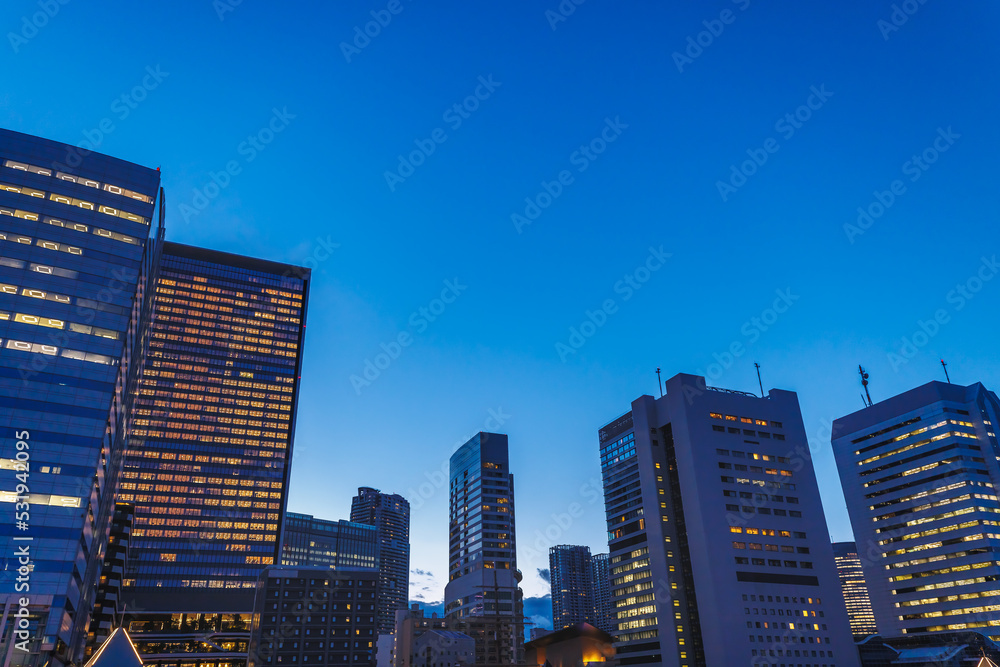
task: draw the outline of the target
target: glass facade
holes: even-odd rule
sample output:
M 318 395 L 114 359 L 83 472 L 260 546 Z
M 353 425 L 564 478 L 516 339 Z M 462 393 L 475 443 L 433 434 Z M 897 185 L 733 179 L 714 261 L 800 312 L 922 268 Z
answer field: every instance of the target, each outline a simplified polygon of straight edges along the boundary
M 123 402 L 125 375 L 119 372 L 128 365 L 139 319 L 133 316 L 134 304 L 141 303 L 140 285 L 159 185 L 159 171 L 36 137 L 0 129 L 0 500 L 10 514 L 24 513 L 24 522 L 0 524 L 4 566 L 0 571 L 0 611 L 5 611 L 0 656 L 9 656 L 13 665 L 62 665 L 81 656 L 110 522 L 117 460 L 115 407 Z M 27 594 L 31 618 L 26 652 L 14 649 L 12 621 L 19 599 Z M 27 547 L 28 576 L 19 582 L 16 564 Z
M 832 441 L 874 617 L 881 636 L 888 637 L 925 633 L 978 632 L 1000 642 L 1000 545 L 1000 449 L 995 428 L 1000 418 L 1000 399 L 980 383 L 964 386 L 941 382 L 931 382 L 835 420 Z
M 449 580 L 445 590 L 445 615 L 454 622 L 469 621 L 469 628 L 455 626 L 476 639 L 477 663 L 518 661 L 523 654 L 523 596 L 520 588 L 521 574 L 517 569 L 515 530 L 514 481 L 509 469 L 507 435 L 481 432 L 455 451 L 450 460 Z
M 856 640 L 859 641 L 878 632 L 866 582 L 864 576 L 861 560 L 857 552 L 856 543 L 852 542 L 833 543 L 834 554 L 852 632 Z
M 279 562 L 281 520 L 285 507 L 305 322 L 309 271 L 297 267 L 164 242 L 157 274 L 148 343 L 135 399 L 118 500 L 136 506 L 123 596 L 131 613 L 130 631 L 147 664 L 172 665 L 178 660 L 172 654 L 200 641 L 185 634 L 198 629 L 185 619 L 206 616 L 231 621 L 219 638 L 245 656 L 257 577 L 264 568 Z M 246 660 L 206 646 L 205 665 L 226 658 L 235 667 Z
M 609 553 L 592 554 L 591 566 L 594 589 L 593 599 L 594 603 L 594 626 L 611 635 L 615 627 L 615 618 L 611 601 L 611 595 L 609 569 Z
M 353 568 L 374 569 L 378 567 L 379 546 L 377 529 L 373 526 L 347 521 L 329 521 L 315 518 L 309 515 L 288 512 L 285 517 L 282 557 L 282 566 L 324 566 L 334 569 Z
M 594 586 L 591 554 L 588 546 L 560 545 L 549 548 L 553 628 L 557 630 L 583 623 L 595 624 Z
M 410 504 L 406 499 L 397 494 L 385 494 L 374 488 L 361 487 L 352 501 L 350 521 L 374 526 L 378 529 L 379 543 L 379 561 L 380 581 L 378 619 L 379 634 L 390 634 L 394 632 L 395 622 L 395 611 L 408 607 L 409 571 L 409 557 L 410 553 L 409 532 Z

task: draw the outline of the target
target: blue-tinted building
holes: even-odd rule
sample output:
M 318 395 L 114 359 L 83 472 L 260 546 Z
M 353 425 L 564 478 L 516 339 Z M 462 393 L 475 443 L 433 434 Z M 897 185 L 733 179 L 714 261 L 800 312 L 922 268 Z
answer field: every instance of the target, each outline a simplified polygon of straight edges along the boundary
M 445 591 L 445 615 L 462 631 L 476 639 L 476 663 L 519 663 L 523 648 L 523 594 L 519 586 L 522 576 L 517 568 L 515 531 L 514 478 L 510 471 L 507 435 L 480 432 L 454 452 L 450 460 L 449 579 Z
M 553 629 L 558 630 L 584 623 L 595 624 L 595 617 L 593 563 L 589 547 L 576 545 L 558 545 L 549 548 L 549 556 Z
M 24 524 L 0 522 L 3 566 L 0 570 L 0 610 L 5 620 L 0 653 L 12 665 L 64 664 L 81 656 L 113 507 L 113 492 L 120 453 L 120 420 L 126 402 L 127 368 L 143 320 L 140 309 L 146 298 L 141 287 L 143 268 L 152 262 L 149 241 L 159 183 L 159 171 L 63 144 L 0 129 L 0 498 L 12 520 L 16 509 L 29 514 Z M 29 599 L 30 623 L 26 653 L 15 645 L 20 639 L 11 628 L 21 597 Z M 31 559 L 27 581 L 18 581 L 17 561 L 26 546 Z M 29 457 L 28 470 L 18 471 L 17 455 Z M 28 506 L 15 505 L 21 495 Z
M 367 524 L 377 528 L 379 537 L 379 562 L 380 580 L 378 610 L 378 634 L 393 634 L 395 626 L 395 612 L 408 607 L 410 547 L 409 538 L 410 508 L 409 501 L 397 494 L 389 494 L 370 487 L 360 487 L 357 494 L 352 500 L 350 521 Z
M 245 664 L 257 578 L 266 567 L 278 564 L 281 557 L 281 523 L 286 506 L 310 271 L 298 267 L 164 241 L 153 279 L 152 316 L 145 339 L 117 499 L 136 507 L 123 585 L 129 632 L 147 665 L 176 665 L 180 654 L 193 661 L 235 667 Z
M 285 517 L 282 557 L 281 565 L 296 567 L 322 566 L 332 569 L 354 568 L 377 569 L 379 564 L 379 530 L 374 526 L 342 520 L 336 521 L 317 519 L 310 515 L 288 512 Z

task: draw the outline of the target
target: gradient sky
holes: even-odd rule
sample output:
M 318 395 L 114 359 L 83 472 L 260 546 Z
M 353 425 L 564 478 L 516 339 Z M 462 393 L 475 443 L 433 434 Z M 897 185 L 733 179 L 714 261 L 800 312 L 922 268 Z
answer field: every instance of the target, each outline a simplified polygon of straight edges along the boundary
M 413 599 L 441 600 L 447 566 L 447 492 L 440 474 L 452 449 L 480 429 L 509 433 L 516 488 L 519 558 L 526 596 L 544 595 L 548 545 L 571 542 L 606 551 L 603 505 L 589 489 L 599 482 L 597 430 L 643 393 L 657 393 L 655 371 L 709 373 L 712 385 L 756 392 L 754 361 L 761 362 L 765 386 L 798 391 L 834 539 L 852 539 L 824 422 L 860 408 L 858 363 L 869 369 L 876 401 L 943 375 L 937 359 L 945 357 L 954 381 L 1000 386 L 995 338 L 1000 280 L 985 281 L 970 300 L 955 294 L 998 250 L 998 4 L 909 0 L 894 18 L 893 2 L 769 3 L 754 1 L 660 4 L 587 0 L 556 22 L 557 0 L 492 4 L 415 0 L 288 4 L 227 0 L 158 4 L 71 1 L 26 27 L 46 1 L 8 0 L 2 4 L 0 126 L 69 143 L 99 140 L 99 151 L 163 170 L 170 240 L 314 267 L 289 509 L 332 519 L 346 518 L 356 486 L 373 486 L 411 498 Z M 556 346 L 609 298 L 615 311 L 578 350 L 561 358 Z M 341 45 L 390 4 L 399 13 L 348 60 Z M 844 229 L 898 179 L 898 196 L 862 234 L 851 237 Z M 940 309 L 948 320 L 901 364 L 888 357 Z M 511 220 L 565 170 L 562 190 L 529 226 Z M 386 173 L 438 131 L 434 151 L 401 182 L 387 183 Z M 351 384 L 402 332 L 410 341 L 369 386 Z M 652 247 L 672 256 L 631 295 L 622 281 L 644 265 Z M 768 159 L 723 199 L 718 187 L 750 154 Z M 591 159 L 575 154 L 610 123 L 619 125 L 605 151 Z M 260 151 L 242 143 L 268 127 L 276 110 L 286 117 Z M 224 188 L 197 196 L 232 160 L 239 171 Z M 934 164 L 906 165 L 950 131 Z M 709 366 L 735 342 L 746 349 L 726 370 Z M 477 91 L 487 81 L 467 118 L 445 113 Z M 793 304 L 773 322 L 767 312 L 781 290 Z M 452 304 L 437 307 L 446 280 L 460 285 Z M 777 122 L 811 101 L 798 128 Z M 584 510 L 569 522 L 554 520 L 574 502 Z M 709 28 L 687 63 L 676 57 Z M 424 325 L 421 307 L 439 313 Z

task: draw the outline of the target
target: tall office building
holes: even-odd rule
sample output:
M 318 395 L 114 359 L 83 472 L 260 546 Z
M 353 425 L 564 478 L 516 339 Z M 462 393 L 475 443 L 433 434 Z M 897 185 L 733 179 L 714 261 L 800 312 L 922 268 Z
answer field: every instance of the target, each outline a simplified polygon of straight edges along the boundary
M 864 575 L 860 558 L 857 552 L 856 543 L 852 542 L 833 543 L 833 550 L 852 632 L 856 640 L 860 640 L 878 632 Z
M 616 626 L 611 598 L 609 567 L 609 553 L 592 554 L 591 563 L 593 586 L 593 602 L 594 610 L 593 614 L 594 620 L 593 625 L 599 629 L 609 634 L 613 633 Z
M 408 607 L 409 567 L 410 546 L 409 541 L 410 507 L 409 502 L 399 494 L 386 494 L 369 487 L 361 487 L 352 501 L 350 521 L 377 527 L 380 553 L 379 558 L 380 586 L 378 606 L 378 624 L 379 634 L 391 634 L 394 630 L 395 612 Z
M 553 628 L 558 630 L 583 623 L 595 624 L 593 566 L 589 546 L 559 545 L 550 548 L 549 555 Z
M 333 521 L 317 519 L 310 515 L 287 512 L 285 518 L 281 565 L 296 567 L 322 566 L 332 569 L 352 568 L 374 570 L 378 568 L 379 541 L 377 529 L 372 526 L 348 521 Z
M 120 459 L 120 419 L 143 298 L 140 275 L 149 258 L 148 249 L 160 172 L 60 143 L 0 129 L 0 433 L 0 500 L 7 501 L 11 519 L 0 530 L 4 563 L 31 559 L 29 580 L 18 581 L 17 565 L 0 570 L 0 663 L 59 666 L 81 658 L 114 509 L 113 491 Z M 15 617 L 23 597 L 27 597 L 28 627 L 15 631 Z M 15 502 L 25 502 L 27 515 L 26 523 L 14 524 Z M 19 482 L 29 490 L 17 492 Z
M 888 637 L 917 633 L 976 630 L 1000 641 L 1000 500 L 996 491 L 1000 481 L 1000 454 L 996 434 L 1000 411 L 997 396 L 978 383 L 968 386 L 931 382 L 834 421 L 833 446 L 879 633 Z
M 631 411 L 600 429 L 599 436 L 610 553 L 611 596 L 615 611 L 617 660 L 622 665 L 648 664 L 687 666 L 742 664 L 857 666 L 857 661 L 797 398 L 793 392 L 772 389 L 766 398 L 743 392 L 706 387 L 702 377 L 680 374 L 666 381 L 666 395 L 658 399 L 644 395 L 632 403 Z
M 292 266 L 164 242 L 156 282 L 148 349 L 143 361 L 118 499 L 136 506 L 124 592 L 130 613 L 129 631 L 148 665 L 175 664 L 179 652 L 189 660 L 226 661 L 233 667 L 245 664 L 254 594 L 260 572 L 281 559 L 280 524 L 285 510 L 305 322 L 309 272 Z
M 476 638 L 476 664 L 505 664 L 521 662 L 523 647 L 523 594 L 518 585 L 522 577 L 517 569 L 515 531 L 514 481 L 509 465 L 507 435 L 480 432 L 454 452 L 450 460 L 449 557 L 449 579 L 445 591 L 445 614 L 450 621 L 466 623 L 466 627 L 456 624 L 453 628 Z

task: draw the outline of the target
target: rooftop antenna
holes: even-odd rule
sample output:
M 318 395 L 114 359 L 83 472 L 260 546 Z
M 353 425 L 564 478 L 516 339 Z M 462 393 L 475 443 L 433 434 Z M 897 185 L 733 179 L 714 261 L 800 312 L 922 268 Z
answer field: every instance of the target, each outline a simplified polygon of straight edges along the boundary
M 760 364 L 757 362 L 753 362 L 756 369 L 761 392 L 761 397 L 764 398 L 764 392 L 762 384 L 761 376 L 760 371 Z
M 658 366 L 656 369 L 656 373 L 658 378 L 658 384 L 660 392 L 660 393 L 661 398 L 664 394 L 663 393 L 663 388 L 661 380 L 661 370 Z
M 862 396 L 863 400 L 865 403 L 866 407 L 870 407 L 873 405 L 868 388 L 868 383 L 869 375 L 863 368 L 859 363 L 859 373 L 861 377 L 863 386 L 865 391 L 864 396 Z
M 942 359 L 940 362 L 944 370 L 946 377 L 947 382 L 950 384 L 950 378 L 947 370 L 947 366 L 946 362 Z

